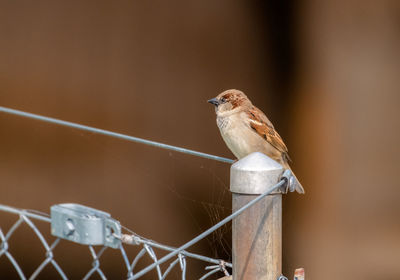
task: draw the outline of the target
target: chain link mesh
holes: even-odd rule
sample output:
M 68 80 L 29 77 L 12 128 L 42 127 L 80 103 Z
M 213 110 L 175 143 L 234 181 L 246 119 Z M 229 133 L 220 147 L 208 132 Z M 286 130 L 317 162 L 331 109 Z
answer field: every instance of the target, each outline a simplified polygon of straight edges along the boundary
M 8 231 L 4 231 L 0 224 L 0 262 L 7 260 L 11 263 L 15 270 L 16 275 L 21 279 L 37 279 L 43 272 L 47 266 L 53 266 L 61 279 L 67 279 L 68 272 L 64 272 L 60 265 L 54 258 L 55 254 L 54 249 L 62 242 L 70 242 L 63 239 L 57 238 L 52 242 L 48 242 L 34 222 L 41 221 L 49 224 L 49 229 L 51 220 L 49 216 L 43 213 L 36 213 L 31 211 L 0 205 L 0 212 L 17 215 L 17 221 L 12 225 Z M 176 249 L 136 235 L 123 234 L 120 238 L 121 244 L 117 250 L 120 252 L 126 271 L 126 279 L 135 279 L 135 269 L 139 261 L 146 256 L 154 265 L 159 259 L 154 249 L 160 249 L 168 252 Z M 34 271 L 31 275 L 26 275 L 23 268 L 10 251 L 10 239 L 20 227 L 24 224 L 28 226 L 37 237 L 41 245 L 45 250 L 44 259 Z M 226 275 L 230 275 L 227 268 L 232 268 L 231 264 L 220 260 L 214 259 L 184 251 L 181 251 L 176 257 L 171 259 L 167 268 L 163 271 L 159 263 L 155 268 L 157 279 L 162 280 L 166 279 L 174 267 L 179 267 L 181 272 L 181 279 L 186 279 L 187 275 L 187 258 L 191 258 L 196 259 L 213 264 L 205 267 L 206 271 L 199 279 L 204 280 L 217 273 L 221 272 Z M 92 260 L 92 266 L 82 279 L 89 279 L 96 274 L 101 279 L 107 279 L 106 273 L 103 272 L 101 264 L 101 258 L 106 250 L 115 250 L 108 247 L 101 247 L 96 251 L 95 246 L 87 245 Z M 133 245 L 142 247 L 138 254 L 130 261 L 127 251 L 125 247 Z

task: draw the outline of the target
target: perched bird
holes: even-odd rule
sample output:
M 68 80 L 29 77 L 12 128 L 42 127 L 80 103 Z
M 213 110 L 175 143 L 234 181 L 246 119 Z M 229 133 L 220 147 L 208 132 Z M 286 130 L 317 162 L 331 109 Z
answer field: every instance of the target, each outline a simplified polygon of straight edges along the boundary
M 278 162 L 286 169 L 290 169 L 288 162 L 290 159 L 288 155 L 288 150 L 282 139 L 275 129 L 273 125 L 262 111 L 253 105 L 246 95 L 242 91 L 231 89 L 221 93 L 216 97 L 207 101 L 214 105 L 217 117 L 216 120 L 222 137 L 228 147 L 237 158 L 240 159 L 254 152 L 261 152 Z M 299 182 L 296 186 L 296 191 L 300 193 L 304 193 L 304 189 Z

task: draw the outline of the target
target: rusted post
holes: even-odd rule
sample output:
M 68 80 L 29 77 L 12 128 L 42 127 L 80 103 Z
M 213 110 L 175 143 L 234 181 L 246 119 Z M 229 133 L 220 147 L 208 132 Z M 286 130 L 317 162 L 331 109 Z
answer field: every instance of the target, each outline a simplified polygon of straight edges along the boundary
M 232 231 L 233 273 L 233 280 L 277 280 L 281 274 L 282 258 L 282 194 L 276 191 L 245 211 L 233 220 Z M 262 153 L 253 153 L 232 165 L 231 170 L 230 189 L 233 196 L 232 205 L 233 211 L 235 211 L 253 199 L 258 195 L 266 191 L 277 183 L 284 170 L 281 165 Z

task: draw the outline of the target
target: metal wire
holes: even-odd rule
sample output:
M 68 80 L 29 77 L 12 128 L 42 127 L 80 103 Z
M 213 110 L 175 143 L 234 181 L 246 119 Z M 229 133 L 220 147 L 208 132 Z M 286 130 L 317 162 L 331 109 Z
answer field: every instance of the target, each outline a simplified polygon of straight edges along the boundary
M 221 270 L 225 275 L 228 274 L 226 267 L 232 267 L 232 264 L 219 260 L 187 252 L 186 249 L 201 240 L 214 231 L 230 221 L 271 193 L 284 185 L 288 180 L 282 179 L 281 181 L 218 223 L 178 248 L 173 248 L 139 236 L 125 234 L 116 237 L 121 240 L 120 251 L 128 272 L 126 277 L 131 280 L 137 279 L 152 270 L 156 269 L 158 280 L 164 280 L 176 264 L 180 264 L 182 279 L 186 279 L 186 274 L 187 264 L 186 257 L 189 257 L 217 265 L 205 267 L 211 270 L 199 278 L 203 280 Z M 45 249 L 45 259 L 33 273 L 29 279 L 36 279 L 47 265 L 52 264 L 62 279 L 68 279 L 63 271 L 54 258 L 54 250 L 59 243 L 61 239 L 57 238 L 50 246 L 42 234 L 31 219 L 35 219 L 41 221 L 49 223 L 51 221 L 49 217 L 40 213 L 32 213 L 32 211 L 14 208 L 0 204 L 0 211 L 11 213 L 19 215 L 19 219 L 14 223 L 5 235 L 0 226 L 0 258 L 4 255 L 14 267 L 21 280 L 26 278 L 22 269 L 10 252 L 8 241 L 15 231 L 24 223 L 30 227 L 38 238 Z M 90 252 L 93 259 L 92 267 L 84 277 L 84 279 L 88 279 L 96 272 L 101 279 L 107 279 L 101 268 L 100 258 L 108 247 L 102 247 L 97 253 L 93 246 L 88 246 Z M 131 263 L 122 244 L 137 245 L 143 245 L 142 249 Z M 152 259 L 153 263 L 136 273 L 133 272 L 139 260 L 146 254 Z M 169 253 L 160 259 L 158 259 L 153 248 L 169 251 Z M 163 274 L 160 265 L 175 257 Z
M 216 268 L 207 273 L 202 277 L 198 280 L 203 280 L 216 273 L 220 271 L 222 269 L 218 268 Z
M 171 251 L 169 252 L 176 250 L 176 248 L 174 247 L 167 246 L 156 242 L 152 240 L 149 240 L 135 234 L 132 235 L 124 234 L 121 236 L 115 236 L 120 239 L 121 239 L 122 242 L 126 244 L 133 245 L 146 244 L 152 246 L 152 247 L 161 249 L 167 251 Z M 219 265 L 221 264 L 221 260 L 219 260 L 204 256 L 188 252 L 184 250 L 179 253 L 181 254 L 188 257 L 206 262 L 215 264 Z M 227 267 L 232 268 L 232 264 L 230 263 L 224 263 L 224 267 Z
M 206 267 L 206 270 L 210 270 L 199 279 L 203 280 L 218 272 L 222 272 L 226 275 L 230 275 L 226 268 L 232 268 L 232 264 L 223 261 L 192 253 L 186 251 L 186 249 L 198 242 L 239 215 L 247 209 L 275 190 L 283 186 L 287 180 L 283 179 L 280 182 L 232 214 L 188 242 L 178 248 L 167 246 L 134 234 L 131 235 L 125 234 L 116 237 L 122 241 L 119 248 L 127 271 L 127 279 L 134 280 L 155 269 L 159 280 L 164 280 L 167 276 L 178 263 L 181 271 L 181 278 L 186 280 L 187 264 L 186 257 L 203 261 L 215 265 Z M 27 279 L 22 269 L 9 250 L 9 245 L 8 241 L 15 231 L 23 224 L 27 224 L 33 231 L 45 249 L 45 259 L 28 279 L 34 279 L 38 277 L 47 265 L 51 264 L 59 274 L 62 279 L 68 279 L 66 275 L 58 264 L 54 258 L 54 250 L 61 240 L 58 237 L 54 242 L 49 245 L 39 230 L 35 225 L 31 219 L 37 220 L 49 223 L 52 222 L 48 215 L 37 211 L 18 209 L 0 204 L 0 211 L 11 213 L 19 215 L 19 219 L 15 222 L 8 232 L 4 235 L 0 225 L 0 261 L 3 254 L 14 267 L 20 279 Z M 0 106 L 0 112 L 11 114 L 55 124 L 109 136 L 134 142 L 205 158 L 227 163 L 233 163 L 233 160 L 174 146 L 97 128 L 16 110 Z M 92 266 L 83 279 L 88 279 L 96 272 L 101 279 L 107 279 L 101 268 L 100 258 L 108 247 L 103 247 L 96 252 L 93 246 L 88 246 L 90 254 L 93 259 Z M 131 262 L 122 244 L 124 244 L 144 246 Z M 133 272 L 140 259 L 146 255 L 154 262 L 136 273 Z M 159 259 L 156 254 L 154 248 L 171 252 Z M 167 268 L 163 273 L 160 265 L 170 260 L 173 259 Z
M 73 128 L 99 134 L 105 135 L 116 138 L 122 139 L 133 142 L 140 143 L 155 147 L 174 151 L 195 156 L 209 159 L 226 163 L 233 163 L 234 160 L 205 153 L 200 152 L 184 148 L 166 144 L 140 138 L 106 130 L 66 121 L 54 118 L 26 112 L 1 106 L 0 107 L 0 111 L 5 113 L 19 116 L 42 121 L 59 125 Z
M 221 221 L 193 239 L 173 251 L 162 258 L 156 262 L 150 265 L 144 269 L 138 272 L 132 279 L 137 279 L 151 270 L 170 259 L 178 254 L 182 251 L 188 248 L 207 236 L 214 231 L 233 219 L 234 218 L 239 215 L 247 209 L 275 190 L 283 186 L 286 182 L 286 180 L 281 180 L 281 181 L 262 194 L 242 207 L 232 214 Z
M 8 241 L 17 229 L 23 224 L 27 224 L 33 231 L 40 241 L 42 245 L 45 249 L 45 259 L 37 268 L 28 279 L 35 279 L 44 269 L 47 265 L 51 264 L 55 269 L 58 273 L 62 279 L 68 279 L 65 274 L 61 268 L 55 260 L 53 255 L 53 251 L 61 240 L 57 238 L 50 246 L 48 244 L 44 237 L 29 217 L 43 221 L 49 222 L 49 219 L 46 217 L 40 217 L 40 215 L 30 213 L 25 210 L 19 210 L 11 207 L 0 205 L 0 210 L 16 214 L 19 214 L 19 218 L 11 227 L 8 232 L 4 235 L 0 227 L 0 249 L 0 259 L 4 254 L 11 263 L 19 275 L 20 279 L 27 279 L 22 269 L 18 263 L 12 255 L 9 250 L 9 245 Z
M 11 227 L 5 235 L 0 224 L 0 261 L 5 258 L 12 264 L 15 269 L 16 273 L 20 279 L 35 279 L 40 277 L 42 272 L 48 265 L 52 265 L 59 274 L 61 279 L 69 279 L 54 258 L 54 250 L 61 241 L 70 242 L 66 240 L 57 238 L 50 245 L 33 221 L 34 220 L 50 223 L 51 221 L 47 214 L 38 212 L 33 214 L 31 210 L 20 209 L 0 204 L 0 211 L 17 215 L 17 220 Z M 28 278 L 25 274 L 22 268 L 10 251 L 10 245 L 8 241 L 12 236 L 23 224 L 28 225 L 32 230 L 45 250 L 45 258 Z M 155 249 L 167 251 L 172 251 L 176 249 L 144 238 L 140 238 L 137 242 L 131 242 L 130 245 L 136 245 L 143 246 L 142 250 L 135 256 L 131 263 L 123 245 L 128 243 L 121 243 L 119 249 L 124 263 L 127 270 L 127 279 L 135 279 L 136 273 L 134 273 L 134 269 L 141 258 L 147 255 L 151 259 L 153 263 L 157 263 L 158 259 L 154 250 Z M 226 267 L 231 267 L 233 266 L 229 263 L 185 251 L 177 253 L 176 258 L 170 264 L 167 269 L 163 272 L 160 265 L 156 265 L 157 279 L 164 280 L 178 263 L 181 271 L 181 279 L 186 279 L 187 269 L 187 262 L 186 257 L 203 261 L 214 264 L 219 264 L 212 266 L 214 270 L 213 274 L 219 271 L 226 271 Z M 104 253 L 109 247 L 102 247 L 97 251 L 94 246 L 88 246 L 90 255 L 93 259 L 92 266 L 82 279 L 89 279 L 96 273 L 100 279 L 107 279 L 105 272 L 101 269 L 101 258 Z M 211 275 L 209 271 L 200 278 L 205 279 Z

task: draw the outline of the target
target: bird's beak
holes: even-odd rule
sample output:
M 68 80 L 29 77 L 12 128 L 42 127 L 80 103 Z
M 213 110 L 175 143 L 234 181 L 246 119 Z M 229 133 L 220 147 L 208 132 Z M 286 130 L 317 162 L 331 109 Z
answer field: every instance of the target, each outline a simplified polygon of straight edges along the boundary
M 212 104 L 216 106 L 216 107 L 221 104 L 219 103 L 218 99 L 214 98 L 211 99 L 207 101 L 207 102 Z

